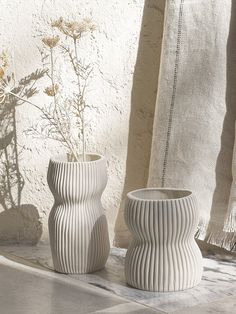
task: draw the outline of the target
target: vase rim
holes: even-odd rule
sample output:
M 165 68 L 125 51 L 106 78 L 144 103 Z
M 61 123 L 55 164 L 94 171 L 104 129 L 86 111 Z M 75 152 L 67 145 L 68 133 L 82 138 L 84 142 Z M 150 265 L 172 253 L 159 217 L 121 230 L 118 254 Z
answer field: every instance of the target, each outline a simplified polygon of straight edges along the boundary
M 93 158 L 95 159 L 89 160 L 81 161 L 83 160 L 75 161 L 70 161 L 66 160 L 66 155 L 62 155 L 62 154 L 58 156 L 57 157 L 53 156 L 50 157 L 50 161 L 54 163 L 65 164 L 86 164 L 98 162 L 102 160 L 105 160 L 105 157 L 102 155 L 95 153 L 86 153 L 85 156 L 88 156 Z
M 177 188 L 163 187 L 165 188 L 159 187 L 154 187 L 150 188 L 143 188 L 134 190 L 129 192 L 127 195 L 128 198 L 133 200 L 146 201 L 144 202 L 150 201 L 163 202 L 177 200 L 187 198 L 191 196 L 192 196 L 193 192 L 190 190 L 182 188 Z M 174 197 L 161 198 L 155 197 L 151 198 L 149 197 L 145 197 L 144 194 L 149 194 L 147 193 L 154 195 L 155 192 L 159 192 L 159 194 L 162 192 L 167 194 L 171 192 L 172 193 L 180 194 L 180 196 Z M 140 196 L 138 195 L 141 194 Z

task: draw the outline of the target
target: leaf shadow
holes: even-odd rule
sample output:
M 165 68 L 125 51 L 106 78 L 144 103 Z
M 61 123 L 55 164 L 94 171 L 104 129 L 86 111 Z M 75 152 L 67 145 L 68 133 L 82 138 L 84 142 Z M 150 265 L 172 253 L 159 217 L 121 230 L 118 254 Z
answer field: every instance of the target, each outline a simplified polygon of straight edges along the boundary
M 0 245 L 25 243 L 30 244 L 36 244 L 40 240 L 42 233 L 42 226 L 37 208 L 31 204 L 22 204 L 22 192 L 24 188 L 25 182 L 20 169 L 20 160 L 22 157 L 22 151 L 19 149 L 17 133 L 17 107 L 23 104 L 24 102 L 11 95 L 7 95 L 4 101 L 0 105 L 0 205 L 1 209 L 0 216 Z M 27 100 L 39 92 L 35 86 L 36 82 L 44 76 L 45 70 L 38 69 L 20 80 L 16 87 L 13 75 L 5 77 L 2 83 L 7 86 L 14 86 L 12 92 Z

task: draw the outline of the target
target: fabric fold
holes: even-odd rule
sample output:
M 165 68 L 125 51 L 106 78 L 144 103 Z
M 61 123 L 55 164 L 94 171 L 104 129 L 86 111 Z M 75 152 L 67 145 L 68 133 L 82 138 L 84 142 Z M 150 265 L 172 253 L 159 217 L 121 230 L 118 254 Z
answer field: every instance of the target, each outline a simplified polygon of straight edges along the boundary
M 234 146 L 235 134 L 236 106 L 236 2 L 225 0 L 223 6 L 221 0 L 196 0 L 168 0 L 166 3 L 163 42 L 156 108 L 154 121 L 152 149 L 150 164 L 148 186 L 156 186 L 192 189 L 196 194 L 201 217 L 196 237 L 227 249 L 234 251 L 236 240 L 236 155 Z

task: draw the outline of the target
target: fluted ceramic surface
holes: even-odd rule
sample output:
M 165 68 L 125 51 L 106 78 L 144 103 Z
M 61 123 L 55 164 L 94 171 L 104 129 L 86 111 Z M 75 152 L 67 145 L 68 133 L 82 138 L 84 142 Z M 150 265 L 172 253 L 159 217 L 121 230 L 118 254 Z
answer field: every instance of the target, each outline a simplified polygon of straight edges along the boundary
M 142 189 L 128 193 L 125 211 L 125 219 L 129 229 L 133 235 L 133 239 L 127 252 L 125 262 L 125 271 L 126 279 L 128 284 L 139 289 L 151 291 L 176 291 L 186 289 L 195 286 L 200 282 L 202 274 L 202 258 L 201 253 L 194 239 L 194 235 L 198 222 L 198 212 L 195 198 L 190 191 L 169 189 Z
M 109 242 L 107 222 L 101 202 L 101 196 L 105 188 L 107 181 L 106 161 L 104 157 L 95 155 L 90 155 L 91 161 L 81 162 L 63 162 L 54 160 L 50 160 L 48 171 L 48 183 L 51 191 L 54 197 L 54 204 L 49 216 L 49 228 L 50 242 L 54 266 L 56 271 L 64 273 L 88 273 L 103 268 L 108 257 L 110 247 Z

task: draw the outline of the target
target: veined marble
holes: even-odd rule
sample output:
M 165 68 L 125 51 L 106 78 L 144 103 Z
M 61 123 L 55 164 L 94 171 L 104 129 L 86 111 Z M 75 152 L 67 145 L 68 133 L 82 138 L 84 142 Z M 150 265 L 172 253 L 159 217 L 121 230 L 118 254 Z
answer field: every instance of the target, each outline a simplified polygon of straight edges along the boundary
M 1 307 L 0 312 L 4 314 L 39 314 L 43 313 L 52 314 L 69 314 L 118 313 L 122 310 L 122 313 L 142 313 L 146 314 L 157 313 L 154 310 L 136 303 L 128 301 L 115 295 L 77 280 L 72 280 L 67 276 L 20 264 L 0 255 L 0 293 Z
M 203 278 L 200 284 L 194 288 L 183 291 L 165 293 L 147 292 L 130 287 L 125 283 L 124 268 L 124 258 L 127 250 L 114 248 L 111 251 L 106 267 L 102 270 L 91 274 L 81 275 L 67 275 L 73 281 L 83 282 L 91 286 L 99 288 L 108 292 L 112 295 L 123 297 L 133 303 L 143 305 L 163 313 L 189 313 L 193 314 L 198 313 L 204 313 L 204 309 L 209 308 L 206 313 L 219 313 L 214 311 L 214 308 L 222 308 L 221 314 L 233 313 L 230 309 L 235 304 L 236 294 L 236 255 L 228 253 L 224 255 L 220 254 L 212 255 L 210 251 L 204 252 L 205 256 L 203 260 L 204 267 Z M 25 247 L 20 246 L 10 247 L 0 247 L 0 252 L 7 257 L 22 263 L 27 263 L 46 269 L 53 269 L 50 250 L 48 246 L 44 245 L 40 245 L 36 247 Z M 117 313 L 125 313 L 121 307 Z M 219 306 L 216 304 L 223 302 L 224 305 Z M 111 312 L 102 312 L 106 314 Z

